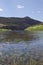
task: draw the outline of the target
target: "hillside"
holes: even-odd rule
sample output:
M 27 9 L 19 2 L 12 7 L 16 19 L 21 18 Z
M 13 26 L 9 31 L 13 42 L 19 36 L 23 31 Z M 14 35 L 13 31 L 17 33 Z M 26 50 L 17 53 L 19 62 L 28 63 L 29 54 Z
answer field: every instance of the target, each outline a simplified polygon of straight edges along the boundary
M 42 23 L 41 22 L 33 19 L 29 17 L 20 18 L 14 17 L 0 17 L 0 24 L 3 25 L 1 24 L 5 25 L 0 27 L 1 28 L 9 29 L 16 30 L 23 30 L 28 27 L 34 25 Z
M 30 31 L 43 31 L 43 24 L 41 24 L 32 26 L 26 28 L 25 30 Z

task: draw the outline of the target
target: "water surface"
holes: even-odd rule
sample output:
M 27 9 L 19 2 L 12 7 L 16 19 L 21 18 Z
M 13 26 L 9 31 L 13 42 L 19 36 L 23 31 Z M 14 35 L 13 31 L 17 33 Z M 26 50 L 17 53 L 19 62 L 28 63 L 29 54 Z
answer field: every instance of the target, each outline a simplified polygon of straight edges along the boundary
M 43 65 L 43 32 L 41 31 L 34 32 L 20 31 L 10 31 L 8 32 L 0 32 L 0 64 L 3 65 Z

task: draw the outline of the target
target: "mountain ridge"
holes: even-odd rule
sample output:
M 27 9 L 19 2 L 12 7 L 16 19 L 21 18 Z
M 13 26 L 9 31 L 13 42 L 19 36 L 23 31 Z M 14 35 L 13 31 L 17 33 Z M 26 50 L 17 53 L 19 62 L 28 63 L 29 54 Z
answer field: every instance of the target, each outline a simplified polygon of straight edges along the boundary
M 0 17 L 0 24 L 4 24 L 5 26 L 0 27 L 2 28 L 15 30 L 23 30 L 28 27 L 34 25 L 42 23 L 42 22 L 31 18 L 27 16 L 22 18 L 16 17 Z

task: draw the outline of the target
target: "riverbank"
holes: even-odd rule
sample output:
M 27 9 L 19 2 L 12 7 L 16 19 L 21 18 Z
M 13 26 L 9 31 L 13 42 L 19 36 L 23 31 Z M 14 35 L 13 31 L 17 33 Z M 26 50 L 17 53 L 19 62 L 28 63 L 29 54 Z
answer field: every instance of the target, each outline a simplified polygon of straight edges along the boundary
M 24 30 L 31 31 L 43 31 L 43 25 L 36 25 L 28 27 Z
M 10 29 L 0 29 L 0 33 L 1 32 L 12 31 Z

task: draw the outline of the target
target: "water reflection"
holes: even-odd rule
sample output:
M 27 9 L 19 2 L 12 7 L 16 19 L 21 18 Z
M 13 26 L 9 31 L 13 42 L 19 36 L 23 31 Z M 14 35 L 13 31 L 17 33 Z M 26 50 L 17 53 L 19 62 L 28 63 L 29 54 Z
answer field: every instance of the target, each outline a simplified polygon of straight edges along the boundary
M 19 32 L 15 31 L 17 32 L 11 31 L 13 32 L 3 32 L 1 33 L 0 31 L 0 64 L 3 65 L 43 65 L 43 32 L 28 32 L 24 31 L 20 32 L 19 30 Z
M 23 31 L 19 32 L 21 31 L 17 32 L 19 31 L 11 31 L 9 32 L 0 32 L 0 42 L 14 42 L 25 41 L 29 41 L 30 39 L 30 41 L 36 38 L 33 34 L 34 33 Z

